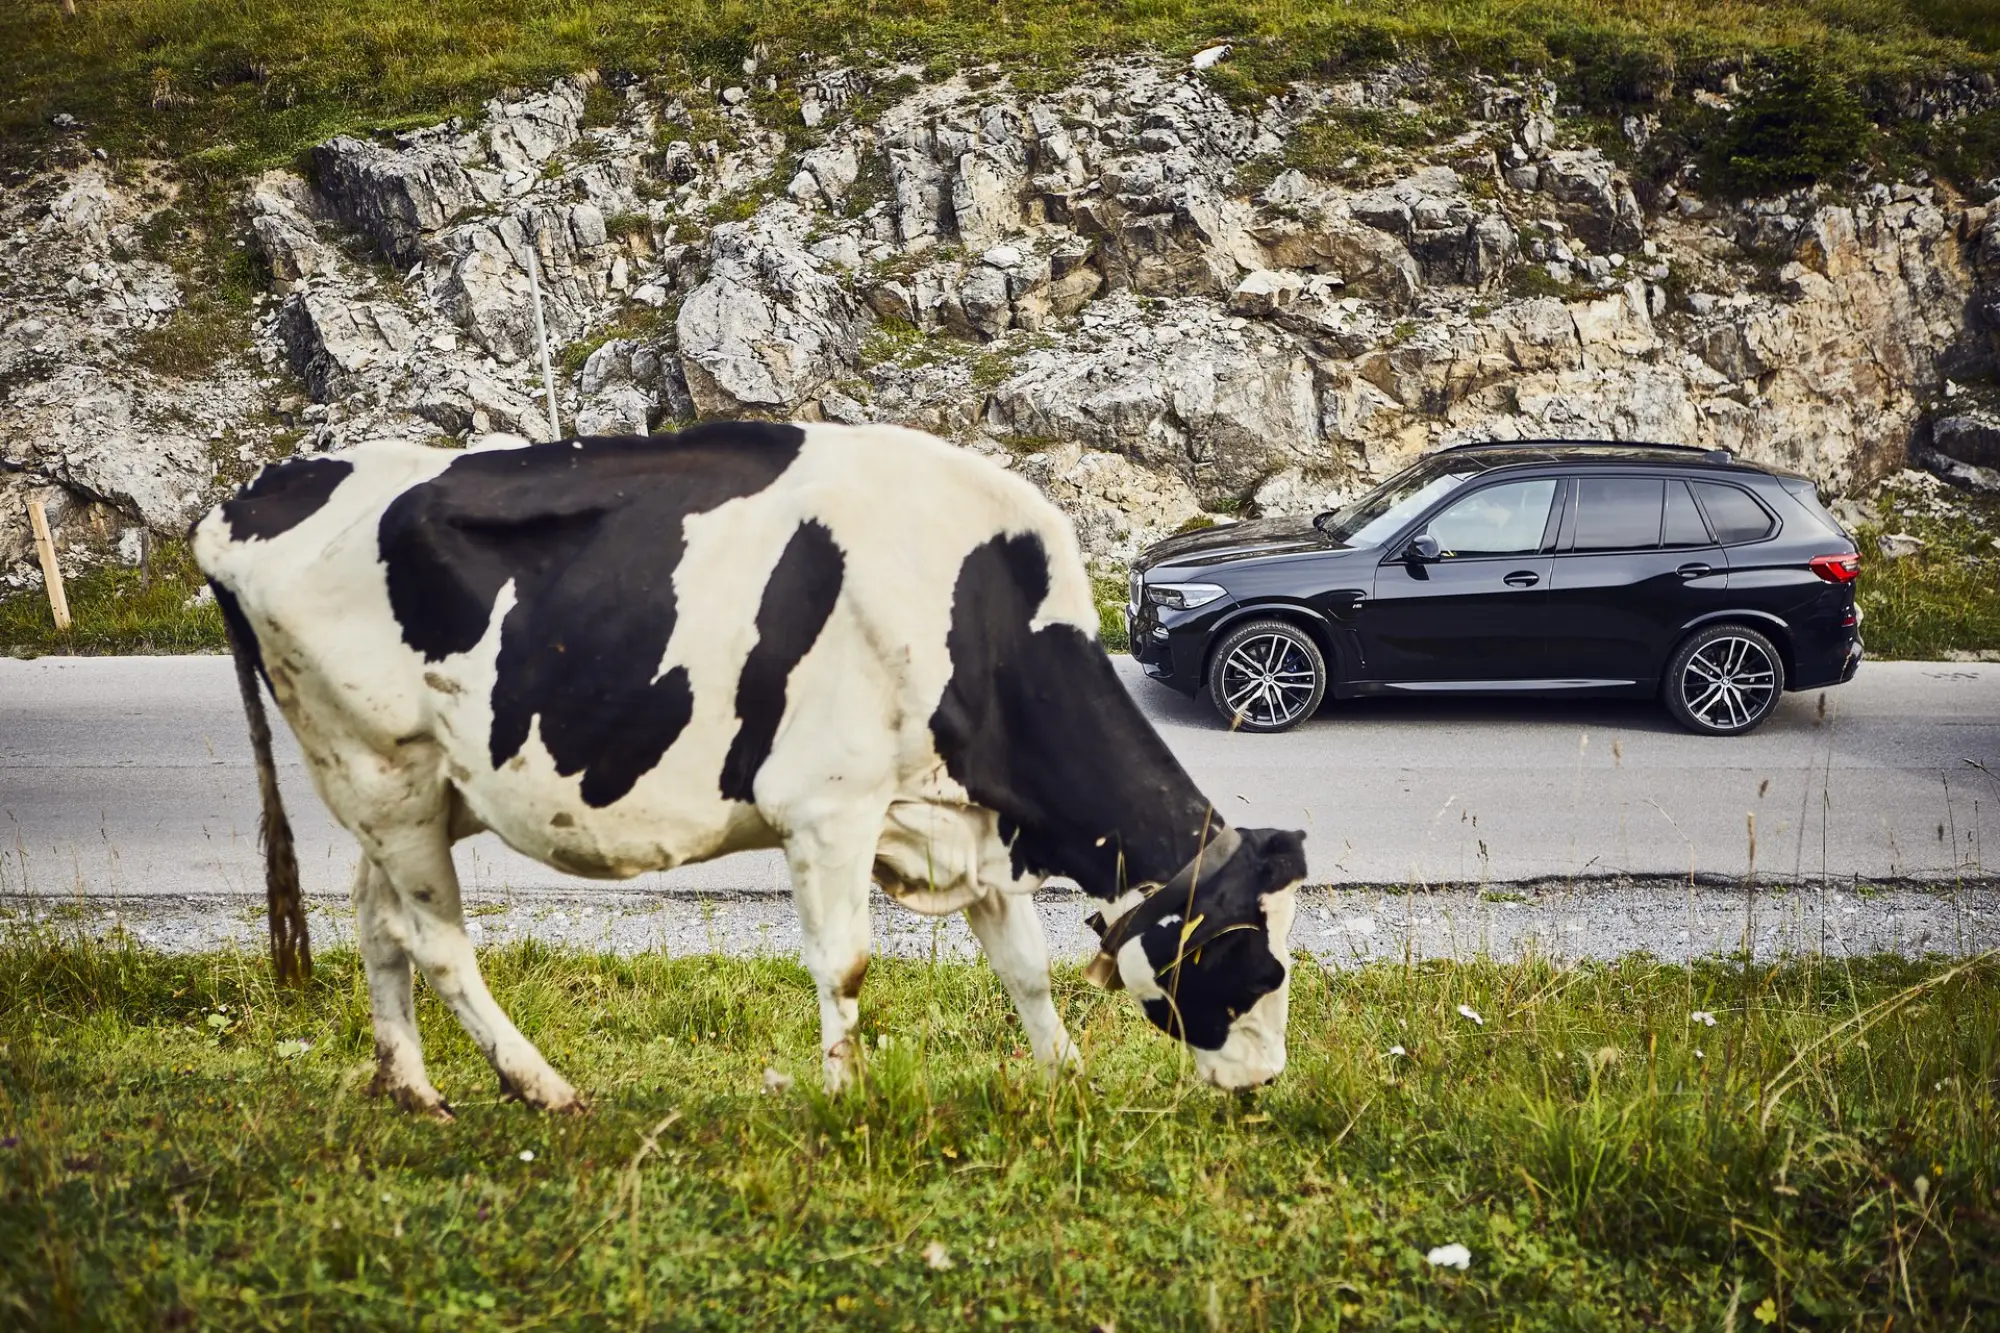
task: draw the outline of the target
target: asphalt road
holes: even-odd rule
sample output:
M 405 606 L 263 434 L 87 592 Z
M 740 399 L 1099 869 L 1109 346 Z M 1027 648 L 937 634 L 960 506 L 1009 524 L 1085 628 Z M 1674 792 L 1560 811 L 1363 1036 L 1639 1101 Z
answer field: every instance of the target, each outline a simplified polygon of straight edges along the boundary
M 1869 663 L 1850 685 L 1787 699 L 1771 722 L 1753 736 L 1720 741 L 1683 734 L 1650 705 L 1568 702 L 1389 700 L 1330 705 L 1315 721 L 1279 737 L 1229 734 L 1205 707 L 1149 684 L 1121 657 L 1119 671 L 1193 776 L 1232 823 L 1305 828 L 1314 880 L 1337 885 L 1409 885 L 1633 877 L 1740 876 L 1748 869 L 1754 815 L 1756 870 L 1766 877 L 1948 880 L 2000 872 L 2000 664 Z M 230 663 L 221 657 L 0 660 L 0 896 L 260 894 L 254 780 Z M 345 894 L 354 849 L 317 800 L 281 727 L 283 772 L 309 893 Z M 488 835 L 460 846 L 461 875 L 473 897 L 580 889 L 581 882 L 517 857 Z M 753 854 L 630 882 L 626 890 L 779 891 L 787 886 L 780 860 Z

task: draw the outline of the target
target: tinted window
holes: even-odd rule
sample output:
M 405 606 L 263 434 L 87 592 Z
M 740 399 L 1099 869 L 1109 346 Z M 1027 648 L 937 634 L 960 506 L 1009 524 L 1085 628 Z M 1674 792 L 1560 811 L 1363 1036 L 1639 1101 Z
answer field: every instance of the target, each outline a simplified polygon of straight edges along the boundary
M 1713 482 L 1693 482 L 1692 486 L 1708 518 L 1717 540 L 1725 545 L 1757 540 L 1769 535 L 1774 525 L 1772 518 L 1748 493 L 1736 487 Z
M 1806 511 L 1833 532 L 1845 537 L 1850 537 L 1845 528 L 1823 504 L 1813 483 L 1805 478 L 1780 477 L 1781 483 Z
M 1612 477 L 1583 477 L 1576 479 L 1577 505 L 1571 549 L 1577 551 L 1612 550 L 1656 547 L 1660 542 L 1663 484 L 1659 479 Z
M 1540 551 L 1556 484 L 1554 478 L 1500 484 L 1482 489 L 1455 503 L 1433 519 L 1426 530 L 1439 542 L 1442 555 L 1448 558 L 1525 554 Z
M 1710 540 L 1705 524 L 1689 493 L 1685 481 L 1673 480 L 1667 483 L 1663 545 L 1669 547 L 1705 546 Z

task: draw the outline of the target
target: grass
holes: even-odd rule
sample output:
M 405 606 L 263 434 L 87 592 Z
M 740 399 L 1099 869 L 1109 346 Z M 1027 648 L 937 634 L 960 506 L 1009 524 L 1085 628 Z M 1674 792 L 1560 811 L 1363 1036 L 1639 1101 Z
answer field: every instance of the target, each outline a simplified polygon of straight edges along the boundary
M 1058 1003 L 1092 1060 L 1087 1081 L 1042 1082 L 1024 1058 L 1010 1005 L 984 965 L 879 962 L 862 1001 L 873 1061 L 866 1091 L 831 1102 L 810 1087 L 817 1023 L 805 974 L 789 961 L 589 957 L 524 945 L 486 954 L 487 975 L 522 1027 L 595 1098 L 591 1116 L 552 1120 L 498 1100 L 482 1058 L 427 993 L 419 1008 L 434 1073 L 461 1113 L 450 1127 L 414 1122 L 361 1095 L 372 1052 L 365 988 L 352 954 L 329 953 L 306 994 L 274 991 L 262 960 L 237 954 L 174 957 L 17 932 L 0 951 L 0 1319 L 24 1327 L 602 1327 L 961 1326 L 1179 1328 L 1966 1328 L 2000 1311 L 2000 968 L 1874 961 L 1775 968 L 1446 964 L 1298 973 L 1289 1072 L 1263 1094 L 1232 1099 L 1188 1084 L 1180 1061 L 1129 1004 L 1058 973 Z M 1427 1251 L 1456 1241 L 1472 1252 L 1465 1271 L 1428 1265 Z M 763 1093 L 767 1065 L 798 1076 L 796 1090 Z
M 1129 590 L 1127 574 L 1122 570 L 1092 575 L 1093 595 L 1100 622 L 1100 641 L 1107 652 L 1126 652 L 1130 647 L 1125 621 L 1125 610 Z
M 1238 42 L 1238 58 L 1217 68 L 1216 81 L 1248 99 L 1291 80 L 1423 53 L 1446 67 L 1549 68 L 1587 105 L 1650 98 L 1680 70 L 1804 50 L 1856 88 L 1989 64 L 2000 43 L 2000 5 L 1993 0 L 1697 0 L 1553 0 L 1528 8 L 1503 0 L 1362 0 L 1336 7 L 1277 0 L 931 0 L 888 6 L 845 0 L 573 0 L 558 7 L 513 0 L 441 0 L 415 7 L 389 0 L 300 0 L 280 6 L 216 6 L 201 0 L 80 0 L 76 19 L 40 0 L 0 8 L 0 138 L 26 150 L 43 141 L 55 113 L 76 115 L 113 154 L 196 160 L 204 170 L 237 173 L 290 161 L 305 147 L 336 132 L 434 120 L 502 89 L 589 67 L 679 79 L 741 81 L 740 61 L 761 45 L 764 72 L 788 73 L 802 52 L 865 52 L 929 62 L 927 69 L 1000 62 L 1028 82 L 1059 80 L 1092 54 L 1149 47 L 1180 54 L 1225 36 Z
M 68 633 L 57 633 L 44 591 L 38 587 L 0 594 L 0 654 L 23 656 L 47 654 L 141 654 L 222 651 L 227 647 L 220 613 L 212 602 L 188 603 L 206 584 L 183 542 L 155 538 L 149 582 L 139 569 L 110 566 L 97 567 L 65 584 L 73 625 Z
M 1858 534 L 1863 563 L 1858 592 L 1863 637 L 1870 657 L 1936 660 L 1953 651 L 2000 652 L 2000 545 L 2000 501 L 1960 493 L 1952 495 L 1948 511 L 1916 503 L 1891 487 L 1880 500 L 1885 525 L 1866 527 Z M 1876 541 L 1884 531 L 1907 532 L 1926 543 L 1919 553 L 1893 561 L 1882 556 Z

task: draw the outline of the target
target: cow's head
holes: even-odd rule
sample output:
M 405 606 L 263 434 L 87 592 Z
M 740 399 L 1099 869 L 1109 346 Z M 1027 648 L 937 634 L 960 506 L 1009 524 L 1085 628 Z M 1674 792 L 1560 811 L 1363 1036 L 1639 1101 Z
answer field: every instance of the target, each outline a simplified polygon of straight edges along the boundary
M 1209 844 L 1206 854 L 1167 885 L 1142 896 L 1135 890 L 1096 919 L 1104 949 L 1086 972 L 1098 984 L 1130 990 L 1155 1025 L 1190 1045 L 1197 1070 L 1211 1084 L 1228 1089 L 1248 1088 L 1274 1079 L 1285 1067 L 1289 980 L 1288 939 L 1294 913 L 1294 891 L 1306 874 L 1302 832 L 1267 830 L 1227 830 Z

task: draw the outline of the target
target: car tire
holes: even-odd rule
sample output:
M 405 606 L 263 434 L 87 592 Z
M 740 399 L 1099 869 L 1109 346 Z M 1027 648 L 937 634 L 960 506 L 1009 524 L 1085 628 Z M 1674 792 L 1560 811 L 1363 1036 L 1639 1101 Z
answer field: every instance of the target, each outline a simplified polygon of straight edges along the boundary
M 1775 709 L 1786 685 L 1782 655 L 1769 637 L 1750 626 L 1732 623 L 1708 626 L 1687 637 L 1670 659 L 1662 686 L 1662 698 L 1669 712 L 1684 728 L 1701 735 L 1724 736 L 1745 734 L 1765 722 Z
M 1263 733 L 1284 731 L 1313 715 L 1325 696 L 1328 676 L 1325 658 L 1311 635 L 1296 625 L 1279 619 L 1254 620 L 1231 629 L 1217 644 L 1210 658 L 1207 691 L 1217 713 L 1236 730 Z

